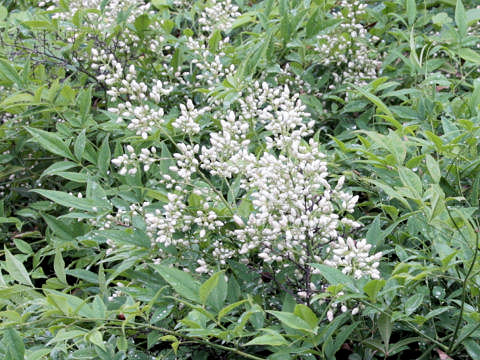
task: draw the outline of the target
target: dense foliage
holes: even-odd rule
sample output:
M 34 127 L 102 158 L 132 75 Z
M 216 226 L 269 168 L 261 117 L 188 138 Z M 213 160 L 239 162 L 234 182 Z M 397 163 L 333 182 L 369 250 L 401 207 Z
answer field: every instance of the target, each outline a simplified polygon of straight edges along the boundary
M 403 0 L 380 1 L 336 0 L 53 0 L 49 1 L 1 0 L 0 13 L 0 238 L 3 244 L 0 263 L 0 358 L 5 359 L 336 359 L 480 359 L 480 297 L 479 222 L 480 174 L 480 9 L 475 0 Z

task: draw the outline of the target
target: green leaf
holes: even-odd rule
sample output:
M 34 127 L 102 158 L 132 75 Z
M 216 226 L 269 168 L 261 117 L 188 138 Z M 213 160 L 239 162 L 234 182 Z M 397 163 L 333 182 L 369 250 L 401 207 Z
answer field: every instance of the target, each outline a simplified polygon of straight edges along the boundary
M 55 253 L 54 262 L 54 270 L 56 275 L 59 280 L 65 284 L 67 284 L 65 269 L 65 263 L 63 259 L 61 251 L 58 248 Z
M 462 48 L 458 50 L 458 55 L 465 60 L 478 65 L 480 64 L 480 55 L 475 51 L 469 48 Z
M 91 343 L 100 347 L 101 349 L 106 350 L 105 345 L 103 340 L 103 336 L 101 332 L 99 330 L 95 329 L 94 328 L 86 337 L 87 341 L 91 342 Z
M 30 245 L 30 244 L 23 240 L 19 239 L 15 239 L 13 240 L 15 244 L 15 245 L 19 251 L 20 250 L 23 253 L 28 255 L 32 255 L 33 254 L 33 250 Z
M 0 21 L 3 21 L 8 15 L 8 11 L 6 7 L 2 5 L 0 5 Z
M 92 87 L 90 86 L 89 88 L 80 92 L 77 98 L 77 102 L 79 107 L 82 122 L 85 121 L 88 116 L 90 112 L 91 107 L 92 91 Z
M 152 0 L 151 2 L 156 8 L 160 10 L 165 7 L 168 7 L 169 3 L 167 0 Z
M 465 37 L 467 35 L 467 31 L 468 27 L 465 9 L 462 0 L 457 0 L 455 11 L 455 21 L 458 28 L 459 34 L 461 38 Z
M 394 115 L 393 114 L 387 106 L 381 99 L 362 88 L 355 86 L 354 86 L 357 91 L 362 95 L 372 102 L 372 103 L 376 105 L 378 109 L 379 110 L 391 118 L 394 119 Z
M 47 302 L 52 305 L 64 314 L 68 316 L 77 315 L 87 318 L 94 318 L 95 316 L 89 304 L 87 304 L 85 300 L 73 295 L 67 294 L 51 289 L 44 289 L 44 291 L 47 295 Z
M 199 295 L 200 286 L 198 282 L 194 280 L 192 276 L 186 272 L 179 270 L 175 268 L 163 265 L 152 265 L 153 269 L 180 295 L 190 300 L 197 302 L 201 302 Z
M 79 166 L 79 165 L 70 161 L 60 161 L 62 162 L 57 162 L 51 165 L 46 169 L 45 169 L 41 175 L 41 178 L 46 176 L 53 175 L 54 175 L 58 172 L 62 172 L 69 169 Z
M 22 227 L 22 223 L 18 218 L 14 217 L 0 217 L 0 224 L 10 224 L 8 223 L 15 224 L 15 225 L 18 231 L 20 231 Z
M 407 4 L 406 5 L 407 13 L 408 23 L 411 27 L 413 25 L 416 17 L 416 1 L 414 0 L 406 0 Z
M 7 271 L 15 281 L 33 287 L 33 283 L 31 282 L 30 277 L 25 267 L 21 261 L 20 261 L 5 248 L 6 266 Z
M 470 355 L 471 359 L 480 359 L 480 346 L 478 342 L 472 339 L 468 339 L 464 341 L 463 344 L 468 354 Z
M 376 297 L 379 291 L 385 286 L 386 282 L 386 281 L 382 279 L 378 280 L 379 279 L 375 279 L 371 280 L 365 285 L 363 289 L 366 294 L 368 295 L 371 302 L 376 302 Z
M 211 53 L 215 53 L 217 52 L 219 43 L 222 39 L 221 31 L 217 29 L 217 30 L 214 31 L 209 39 L 208 44 L 209 42 L 209 49 Z
M 231 27 L 232 30 L 238 27 L 240 27 L 251 22 L 253 22 L 256 20 L 256 16 L 255 12 L 247 12 L 249 13 L 245 13 L 238 17 L 236 19 L 233 23 Z
M 78 136 L 74 144 L 74 152 L 75 156 L 78 161 L 81 161 L 85 148 L 86 142 L 86 130 L 84 129 Z
M 466 11 L 466 16 L 468 25 L 473 25 L 479 21 L 480 21 L 480 8 L 474 8 Z
M 228 285 L 227 280 L 225 276 L 219 276 L 217 284 L 212 290 L 208 297 L 207 302 L 208 305 L 213 307 L 213 309 L 217 311 L 221 310 L 224 305 L 225 300 L 228 294 Z
M 223 308 L 219 313 L 217 318 L 219 322 L 220 322 L 223 317 L 236 308 L 240 306 L 248 301 L 247 299 L 244 299 L 229 305 Z
M 131 230 L 133 229 L 127 229 L 125 230 L 101 230 L 96 232 L 95 234 L 100 235 L 112 240 L 121 244 L 133 245 L 137 247 L 146 248 L 151 248 L 151 242 L 149 238 L 145 233 L 145 232 L 139 229 Z
M 38 129 L 32 128 L 27 128 L 27 131 L 33 136 L 34 140 L 40 144 L 43 148 L 57 155 L 65 157 L 73 160 L 74 158 L 69 148 L 56 133 L 53 133 Z
M 7 358 L 13 360 L 24 360 L 25 354 L 25 347 L 24 342 L 22 338 L 16 330 L 12 328 L 9 328 L 4 331 L 3 341 L 7 349 Z
M 111 153 L 109 143 L 109 139 L 108 134 L 104 139 L 100 148 L 98 152 L 97 165 L 101 173 L 101 174 L 106 175 L 108 170 L 110 166 L 111 157 Z
M 65 329 L 60 329 L 56 334 L 54 339 L 51 340 L 46 344 L 49 345 L 52 343 L 60 343 L 66 340 L 68 340 L 83 336 L 87 333 L 85 330 L 72 330 L 68 331 Z
M 452 20 L 448 15 L 447 13 L 443 12 L 439 12 L 432 17 L 432 20 L 433 24 L 434 24 L 441 27 L 442 26 L 445 24 L 451 23 L 452 21 Z
M 134 24 L 135 28 L 137 31 L 138 32 L 142 32 L 148 29 L 148 28 L 150 24 L 150 19 L 148 15 L 146 14 L 142 14 L 135 19 Z
M 74 196 L 60 191 L 35 189 L 30 191 L 40 194 L 45 197 L 58 204 L 66 207 L 73 208 L 86 211 L 91 211 L 96 212 L 102 210 L 106 210 L 112 207 L 110 205 L 106 200 L 98 200 L 94 201 L 90 199 L 80 198 Z
M 268 311 L 266 312 L 273 315 L 285 325 L 293 329 L 294 329 L 310 333 L 314 333 L 312 326 L 301 318 L 294 314 L 293 313 L 277 311 Z
M 405 314 L 410 315 L 422 304 L 424 296 L 423 294 L 416 294 L 412 296 L 405 302 Z
M 382 313 L 379 317 L 377 325 L 382 339 L 385 346 L 386 353 L 388 353 L 389 344 L 390 338 L 392 331 L 392 323 L 391 318 L 389 315 Z
M 310 326 L 310 327 L 315 328 L 318 324 L 319 321 L 317 317 L 313 311 L 307 306 L 303 304 L 297 304 L 294 310 L 294 314 L 306 321 Z
M 276 332 L 272 330 L 270 330 L 268 334 L 262 335 L 257 337 L 245 344 L 245 346 L 258 345 L 280 346 L 284 345 L 288 345 L 287 341 L 283 336 Z
M 200 286 L 199 290 L 199 294 L 200 298 L 202 304 L 205 305 L 207 299 L 210 294 L 218 284 L 220 276 L 224 276 L 224 271 L 221 271 L 214 274 Z
M 358 292 L 358 290 L 355 285 L 354 280 L 340 271 L 340 270 L 333 267 L 322 264 L 311 264 L 311 266 L 319 270 L 321 275 L 325 278 L 330 285 L 343 285 L 353 291 Z
M 326 336 L 326 340 L 323 347 L 323 350 L 327 359 L 335 359 L 335 355 L 340 349 L 350 335 L 355 329 L 359 324 L 358 322 L 348 326 L 344 326 L 334 332 L 339 332 L 334 341 L 331 335 L 333 332 Z
M 426 155 L 426 163 L 428 171 L 429 171 L 430 175 L 435 183 L 439 183 L 441 176 L 440 168 L 437 161 L 430 155 Z
M 414 192 L 417 197 L 419 197 L 423 194 L 422 187 L 422 183 L 420 177 L 416 174 L 411 169 L 404 167 L 399 167 L 398 171 L 399 173 L 400 179 L 405 186 Z
M 86 183 L 88 179 L 88 178 L 87 174 L 83 173 L 69 172 L 57 172 L 55 175 L 59 176 L 68 180 L 79 183 Z
M 3 59 L 0 59 L 0 74 L 7 79 L 16 84 L 20 87 L 23 85 L 22 80 L 20 76 L 12 65 L 7 61 Z

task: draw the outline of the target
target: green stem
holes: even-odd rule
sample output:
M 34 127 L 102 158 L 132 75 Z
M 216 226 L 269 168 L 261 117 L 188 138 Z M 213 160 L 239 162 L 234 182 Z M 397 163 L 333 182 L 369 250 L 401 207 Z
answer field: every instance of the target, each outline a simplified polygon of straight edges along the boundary
M 479 232 L 478 234 L 479 229 L 475 229 L 476 236 L 474 253 L 472 261 L 469 267 L 462 284 L 462 292 L 460 312 L 452 338 L 448 351 L 451 353 L 458 344 L 456 341 L 459 329 L 463 319 L 463 315 L 464 311 L 466 294 L 466 289 L 468 281 L 475 265 L 478 254 L 479 242 Z M 450 211 L 447 206 L 446 208 L 449 216 L 455 227 L 462 237 L 464 237 L 463 233 L 460 230 L 457 224 L 451 215 Z M 468 243 L 465 238 L 463 239 Z

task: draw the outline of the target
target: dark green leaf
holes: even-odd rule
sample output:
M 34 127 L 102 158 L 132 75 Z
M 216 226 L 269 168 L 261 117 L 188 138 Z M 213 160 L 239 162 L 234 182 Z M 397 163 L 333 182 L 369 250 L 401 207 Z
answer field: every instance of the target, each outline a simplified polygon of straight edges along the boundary
M 199 296 L 200 284 L 191 277 L 191 275 L 186 272 L 179 270 L 175 268 L 163 265 L 152 265 L 152 267 L 166 282 L 170 284 L 175 291 L 180 295 L 190 300 L 197 302 L 201 302 Z

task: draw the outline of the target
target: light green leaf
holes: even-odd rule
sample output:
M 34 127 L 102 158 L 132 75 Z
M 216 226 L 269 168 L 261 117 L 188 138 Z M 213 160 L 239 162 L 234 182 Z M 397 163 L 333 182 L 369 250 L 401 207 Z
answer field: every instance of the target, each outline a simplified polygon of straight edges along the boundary
M 150 24 L 150 19 L 148 15 L 146 14 L 142 14 L 135 19 L 134 24 L 135 28 L 137 31 L 138 32 L 142 32 L 148 29 L 148 28 Z
M 294 314 L 293 313 L 277 311 L 268 311 L 266 312 L 273 315 L 285 325 L 293 329 L 294 329 L 310 333 L 314 333 L 312 326 L 301 318 Z
M 90 199 L 80 198 L 74 196 L 60 191 L 35 189 L 30 191 L 40 194 L 45 197 L 58 204 L 66 207 L 78 209 L 80 210 L 97 212 L 97 211 L 109 209 L 111 206 L 107 201 L 103 200 L 98 200 L 94 201 Z
M 224 271 L 219 271 L 211 276 L 210 278 L 201 285 L 199 290 L 200 300 L 204 306 L 208 298 L 208 297 L 213 290 L 217 286 L 219 277 L 224 275 Z
M 190 300 L 197 302 L 201 302 L 199 295 L 200 286 L 198 282 L 194 280 L 192 276 L 186 272 L 179 270 L 175 268 L 163 265 L 152 265 L 152 267 L 166 282 L 170 284 L 175 291 L 180 295 Z
M 40 129 L 32 128 L 27 128 L 27 131 L 33 136 L 34 140 L 40 144 L 43 148 L 57 155 L 65 157 L 73 160 L 74 158 L 69 148 L 56 133 L 48 132 Z
M 83 122 L 86 119 L 89 113 L 91 108 L 92 88 L 90 87 L 86 90 L 82 90 L 79 94 L 77 98 L 77 102 L 79 107 L 80 113 Z
M 7 358 L 11 360 L 24 360 L 25 352 L 25 348 L 24 341 L 20 335 L 14 328 L 9 328 L 4 331 L 3 337 L 3 341 L 6 346 Z
M 145 232 L 139 229 L 134 230 L 130 229 L 124 230 L 101 230 L 94 233 L 105 237 L 121 244 L 125 244 L 132 245 L 143 248 L 151 248 L 151 243 L 149 237 L 145 233 Z
M 306 321 L 310 326 L 310 327 L 315 328 L 318 324 L 319 321 L 317 317 L 313 311 L 307 306 L 303 304 L 297 304 L 294 310 L 294 314 Z
M 358 92 L 369 100 L 374 104 L 377 106 L 378 110 L 379 110 L 391 118 L 394 119 L 394 115 L 383 101 L 375 95 L 362 88 L 355 86 L 355 88 Z
M 336 268 L 322 264 L 311 264 L 311 266 L 319 270 L 321 275 L 325 278 L 330 285 L 343 285 L 353 291 L 358 292 L 358 290 L 355 285 L 354 280 L 350 277 L 346 275 Z
M 431 177 L 436 184 L 440 181 L 441 175 L 440 168 L 437 161 L 430 155 L 426 155 L 426 165 Z
M 81 161 L 85 148 L 86 142 L 86 130 L 84 129 L 78 136 L 74 144 L 74 154 L 78 161 Z
M 30 244 L 23 240 L 17 238 L 13 240 L 17 249 L 21 251 L 23 253 L 28 255 L 32 255 L 33 254 L 33 250 L 30 245 Z
M 100 148 L 98 152 L 97 165 L 101 173 L 101 174 L 106 175 L 108 170 L 110 166 L 111 157 L 111 153 L 109 143 L 109 139 L 108 134 L 104 139 Z
M 167 7 L 169 6 L 169 2 L 166 0 L 152 0 L 151 2 L 156 8 L 161 10 L 162 8 Z
M 8 11 L 6 7 L 2 5 L 0 5 L 0 21 L 3 21 L 8 15 Z
M 390 338 L 392 331 L 392 323 L 391 318 L 389 315 L 385 314 L 381 314 L 379 317 L 377 325 L 386 350 L 388 351 Z
M 65 172 L 61 171 L 54 174 L 56 175 L 71 181 L 79 183 L 86 183 L 88 179 L 88 178 L 87 174 L 83 173 L 71 172 Z
M 264 335 L 259 336 L 257 337 L 245 344 L 245 346 L 258 345 L 280 346 L 288 344 L 287 340 L 281 335 L 278 333 L 273 331 L 269 331 L 269 333 Z
M 382 279 L 373 279 L 368 282 L 364 287 L 364 291 L 369 297 L 371 302 L 376 302 L 376 297 L 378 293 L 385 285 L 386 281 Z
M 15 68 L 12 66 L 10 62 L 3 59 L 0 59 L 0 74 L 7 79 L 21 87 L 22 83 L 22 80 L 20 76 L 17 72 Z
M 455 11 L 455 21 L 458 28 L 459 34 L 462 38 L 466 36 L 468 27 L 465 9 L 462 0 L 457 0 Z
M 52 305 L 65 315 L 70 316 L 75 315 L 79 315 L 86 318 L 91 318 L 96 317 L 92 310 L 89 304 L 87 304 L 85 300 L 73 295 L 67 294 L 51 289 L 44 289 L 47 296 L 47 302 Z
M 472 25 L 480 21 L 480 8 L 474 8 L 466 11 L 466 16 L 468 25 Z
M 57 162 L 51 165 L 46 169 L 45 169 L 41 175 L 41 177 L 47 176 L 50 175 L 54 175 L 58 172 L 62 172 L 78 166 L 79 165 L 70 161 L 60 161 L 62 162 Z
M 461 48 L 460 50 L 459 48 L 458 54 L 461 58 L 474 64 L 479 65 L 480 63 L 480 56 L 475 50 L 468 48 Z
M 408 315 L 412 314 L 418 307 L 422 304 L 424 296 L 423 294 L 416 294 L 412 296 L 405 302 L 405 313 Z
M 247 302 L 249 300 L 244 299 L 229 305 L 223 308 L 219 313 L 217 318 L 219 322 L 220 322 L 223 317 L 236 308 Z
M 30 277 L 25 267 L 21 261 L 20 261 L 5 248 L 6 265 L 6 269 L 13 279 L 18 282 L 22 284 L 28 285 L 33 287 L 33 283 L 31 282 Z
M 415 193 L 419 197 L 421 196 L 423 192 L 422 187 L 422 183 L 420 177 L 416 174 L 411 169 L 404 167 L 399 167 L 398 171 L 399 173 L 400 179 L 404 185 Z
M 86 336 L 86 340 L 98 346 L 104 350 L 106 350 L 105 345 L 103 340 L 103 336 L 101 332 L 99 330 L 95 329 L 94 329 Z
M 416 1 L 414 0 L 406 0 L 406 5 L 407 13 L 408 23 L 411 27 L 413 25 L 416 17 Z
M 54 267 L 55 275 L 56 273 L 58 279 L 65 284 L 67 284 L 65 269 L 65 263 L 63 259 L 61 251 L 58 248 L 55 253 L 54 262 Z
M 83 336 L 87 333 L 86 332 L 85 330 L 72 330 L 68 331 L 65 329 L 61 329 L 56 333 L 55 337 L 46 344 L 47 346 L 51 344 L 65 342 L 63 341 L 73 339 L 77 337 Z

